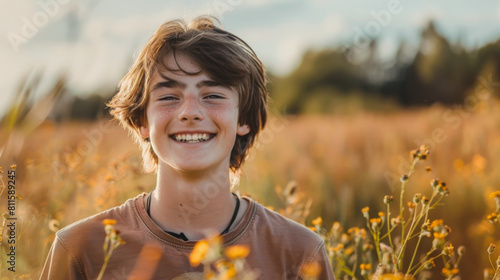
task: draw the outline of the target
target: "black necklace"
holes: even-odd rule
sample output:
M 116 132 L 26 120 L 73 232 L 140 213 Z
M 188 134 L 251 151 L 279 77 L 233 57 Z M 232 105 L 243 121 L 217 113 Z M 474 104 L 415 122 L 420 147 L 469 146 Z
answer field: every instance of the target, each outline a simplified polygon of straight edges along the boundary
M 235 196 L 236 200 L 236 206 L 229 224 L 227 227 L 220 235 L 226 234 L 229 230 L 235 220 L 239 210 L 240 204 L 239 198 L 238 198 L 236 194 L 232 193 Z M 165 232 L 175 237 L 184 241 L 188 241 L 188 239 L 183 232 L 179 233 L 180 234 L 172 232 L 166 231 Z M 151 193 L 149 193 L 147 197 L 147 202 L 146 207 L 147 215 L 151 217 L 150 213 L 151 199 Z

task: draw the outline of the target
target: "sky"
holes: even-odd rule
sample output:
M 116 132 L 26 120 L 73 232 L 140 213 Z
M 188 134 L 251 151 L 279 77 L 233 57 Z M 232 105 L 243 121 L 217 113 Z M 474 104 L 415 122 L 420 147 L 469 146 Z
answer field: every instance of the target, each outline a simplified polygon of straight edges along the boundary
M 435 20 L 438 30 L 453 42 L 460 40 L 467 48 L 474 48 L 500 38 L 500 1 L 488 0 L 325 0 L 187 0 L 181 1 L 159 0 L 140 1 L 112 0 L 0 0 L 0 98 L 0 114 L 9 105 L 23 77 L 32 77 L 37 73 L 43 73 L 37 95 L 41 95 L 60 73 L 68 74 L 70 88 L 83 95 L 105 87 L 115 87 L 130 65 L 140 49 L 161 23 L 176 18 L 190 19 L 202 14 L 210 14 L 219 18 L 224 28 L 245 40 L 254 50 L 269 70 L 275 74 L 286 75 L 298 65 L 305 50 L 312 48 L 335 47 L 362 47 L 364 36 L 377 37 L 381 46 L 379 56 L 384 59 L 390 59 L 402 41 L 408 42 L 410 46 L 418 47 L 420 31 L 431 20 Z

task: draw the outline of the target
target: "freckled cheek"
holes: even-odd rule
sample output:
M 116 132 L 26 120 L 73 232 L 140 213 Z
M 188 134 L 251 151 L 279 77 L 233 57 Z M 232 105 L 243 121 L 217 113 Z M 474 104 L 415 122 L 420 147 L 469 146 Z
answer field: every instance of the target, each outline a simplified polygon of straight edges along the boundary
M 175 117 L 175 113 L 173 110 L 169 109 L 161 109 L 163 110 L 158 110 L 150 112 L 148 115 L 148 122 L 152 129 L 155 129 L 152 127 L 156 127 L 156 128 L 161 130 L 165 129 L 165 127 L 161 128 L 162 126 L 166 126 L 173 118 L 174 115 Z
M 220 123 L 225 123 L 223 124 L 228 125 L 235 126 L 236 127 L 238 119 L 238 111 L 236 110 L 232 110 L 222 109 L 220 110 L 215 110 L 211 111 L 211 115 L 210 113 L 212 119 L 215 120 Z

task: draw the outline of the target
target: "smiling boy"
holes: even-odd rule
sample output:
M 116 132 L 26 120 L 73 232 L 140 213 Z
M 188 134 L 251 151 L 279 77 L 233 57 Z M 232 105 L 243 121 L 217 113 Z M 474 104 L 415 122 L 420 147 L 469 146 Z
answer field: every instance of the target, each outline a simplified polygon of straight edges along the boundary
M 109 104 L 112 115 L 131 131 L 142 150 L 145 171 L 157 173 L 157 183 L 153 191 L 128 200 L 122 205 L 75 223 L 58 231 L 40 279 L 96 279 L 104 259 L 102 247 L 105 236 L 102 226 L 103 219 L 114 219 L 126 244 L 118 247 L 111 257 L 103 279 L 126 279 L 136 267 L 142 249 L 150 245 L 162 252 L 157 266 L 149 271 L 153 279 L 202 279 L 202 267 L 191 268 L 188 257 L 196 242 L 214 233 L 220 234 L 225 246 L 240 244 L 249 246 L 250 250 L 247 261 L 251 268 L 259 273 L 259 279 L 302 279 L 302 266 L 315 262 L 322 269 L 318 279 L 334 279 L 322 239 L 310 230 L 269 210 L 247 197 L 239 197 L 231 192 L 234 181 L 256 137 L 265 125 L 267 98 L 265 68 L 250 47 L 238 37 L 215 26 L 209 17 L 200 17 L 188 24 L 180 20 L 169 21 L 161 26 L 147 43 L 132 67 L 120 83 L 119 91 Z

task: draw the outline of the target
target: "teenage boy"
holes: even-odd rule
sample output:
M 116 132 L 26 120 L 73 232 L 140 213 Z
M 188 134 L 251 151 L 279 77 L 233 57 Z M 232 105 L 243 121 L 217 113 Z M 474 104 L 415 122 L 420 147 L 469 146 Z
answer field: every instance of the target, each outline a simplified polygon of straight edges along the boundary
M 202 267 L 192 268 L 189 263 L 189 255 L 195 243 L 214 232 L 221 234 L 224 246 L 240 244 L 249 246 L 250 252 L 246 260 L 252 269 L 259 272 L 259 279 L 302 279 L 303 265 L 317 263 L 322 271 L 318 279 L 334 279 L 323 241 L 319 236 L 305 227 L 269 210 L 247 197 L 240 198 L 231 192 L 232 185 L 258 133 L 265 126 L 267 98 L 265 68 L 250 47 L 238 37 L 215 26 L 210 17 L 199 17 L 188 24 L 181 20 L 170 21 L 160 26 L 146 45 L 129 71 L 120 83 L 118 92 L 109 104 L 111 114 L 129 130 L 141 147 L 145 170 L 157 173 L 157 184 L 153 191 L 128 200 L 122 205 L 70 225 L 57 233 L 40 279 L 96 279 L 101 269 L 104 257 L 102 248 L 105 237 L 102 221 L 107 218 L 116 220 L 121 237 L 127 243 L 116 248 L 110 259 L 103 279 L 122 279 L 130 275 L 144 246 L 152 244 L 161 250 L 161 256 L 155 270 L 150 272 L 154 279 L 188 278 L 197 273 L 201 280 Z

